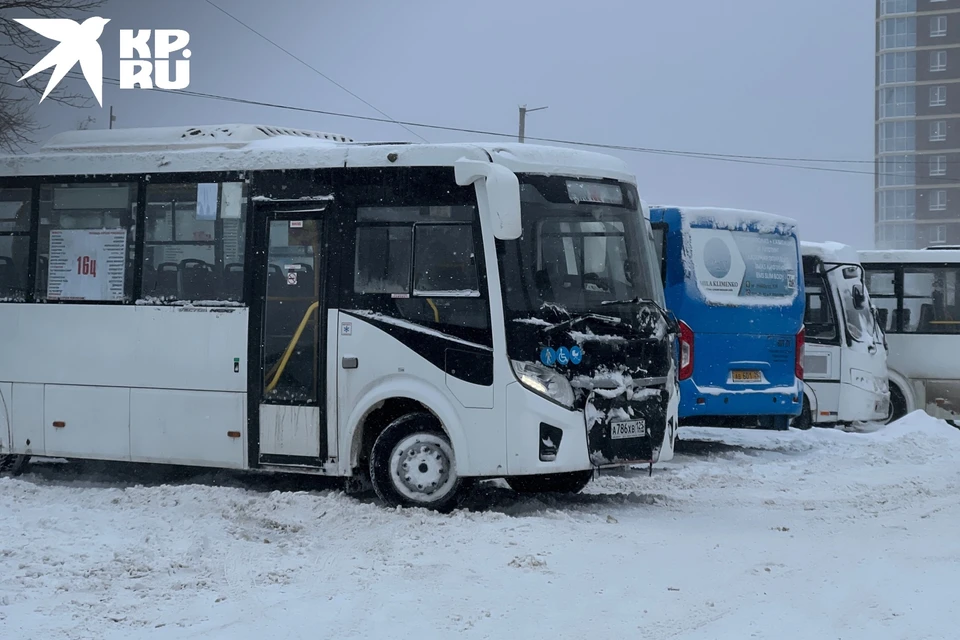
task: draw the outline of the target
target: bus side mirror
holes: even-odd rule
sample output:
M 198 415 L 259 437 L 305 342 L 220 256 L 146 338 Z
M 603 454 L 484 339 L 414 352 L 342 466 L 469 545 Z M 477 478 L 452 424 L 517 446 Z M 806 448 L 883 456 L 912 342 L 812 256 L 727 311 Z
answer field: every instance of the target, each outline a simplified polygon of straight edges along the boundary
M 859 285 L 854 285 L 852 289 L 852 296 L 854 308 L 858 310 L 863 310 L 865 303 L 865 296 L 862 287 Z
M 455 162 L 455 178 L 458 185 L 465 186 L 476 183 L 482 179 L 483 183 L 475 185 L 481 210 L 486 212 L 496 238 L 502 240 L 516 240 L 522 235 L 519 183 L 517 176 L 511 171 L 503 166 L 488 162 L 461 159 Z

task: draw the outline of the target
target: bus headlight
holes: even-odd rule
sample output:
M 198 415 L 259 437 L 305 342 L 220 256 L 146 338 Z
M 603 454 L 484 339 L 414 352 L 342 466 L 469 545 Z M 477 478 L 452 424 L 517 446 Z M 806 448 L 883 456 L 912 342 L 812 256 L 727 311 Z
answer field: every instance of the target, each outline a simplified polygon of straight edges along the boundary
M 573 409 L 575 398 L 572 387 L 567 379 L 561 374 L 556 371 L 538 363 L 523 361 L 511 361 L 515 375 L 521 384 L 535 393 L 569 409 Z

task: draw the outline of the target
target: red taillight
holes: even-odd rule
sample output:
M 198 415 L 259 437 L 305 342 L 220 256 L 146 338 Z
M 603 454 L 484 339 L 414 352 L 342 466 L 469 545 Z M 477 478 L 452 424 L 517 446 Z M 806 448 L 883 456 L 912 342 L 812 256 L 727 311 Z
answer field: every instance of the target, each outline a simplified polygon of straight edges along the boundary
M 795 356 L 796 360 L 795 365 L 795 373 L 796 377 L 802 380 L 804 373 L 803 359 L 804 355 L 805 337 L 805 329 L 803 328 L 796 334 L 795 351 Z
M 680 334 L 679 338 L 680 344 L 680 356 L 679 379 L 683 380 L 691 377 L 693 370 L 694 346 L 694 334 L 690 327 L 680 320 L 679 324 Z

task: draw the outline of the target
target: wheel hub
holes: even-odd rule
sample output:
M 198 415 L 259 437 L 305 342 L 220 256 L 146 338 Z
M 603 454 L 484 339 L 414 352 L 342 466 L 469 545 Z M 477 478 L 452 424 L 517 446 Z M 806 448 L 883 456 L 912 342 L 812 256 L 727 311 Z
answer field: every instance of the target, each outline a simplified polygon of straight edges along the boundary
M 441 498 L 449 492 L 456 478 L 452 468 L 452 452 L 447 444 L 435 435 L 419 434 L 403 439 L 396 447 L 391 458 L 391 474 L 397 490 L 409 498 L 420 501 L 431 501 Z

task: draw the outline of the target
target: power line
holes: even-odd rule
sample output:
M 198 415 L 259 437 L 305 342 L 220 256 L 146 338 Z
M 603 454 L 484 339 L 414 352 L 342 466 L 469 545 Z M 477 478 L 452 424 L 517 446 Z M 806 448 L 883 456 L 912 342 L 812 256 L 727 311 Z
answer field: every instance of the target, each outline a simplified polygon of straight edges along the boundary
M 528 140 L 546 143 L 648 154 L 661 155 L 744 164 L 808 170 L 821 172 L 890 177 L 904 177 L 898 174 L 831 167 L 823 167 L 783 163 L 777 156 L 743 156 L 739 155 L 652 148 L 540 137 L 527 137 Z M 364 121 L 398 124 L 404 126 L 513 139 L 515 134 L 478 129 L 396 120 L 316 109 L 187 90 L 167 91 L 154 88 L 149 90 L 229 102 L 233 103 Z M 809 162 L 830 163 L 838 160 L 789 158 L 782 158 L 790 162 Z M 955 183 L 957 179 L 942 177 L 929 177 L 933 183 Z M 104 82 L 119 87 L 119 79 L 104 76 Z M 67 75 L 82 79 L 82 74 L 72 71 Z M 917 185 L 898 185 L 911 188 Z
M 406 130 L 411 134 L 419 138 L 424 142 L 428 142 L 425 138 L 413 131 L 403 124 L 397 121 L 384 112 L 331 78 L 307 62 L 265 35 L 252 27 L 216 4 L 211 0 L 205 0 L 208 4 L 270 44 L 308 68 L 353 97 L 366 105 L 386 118 L 391 122 L 397 124 Z

